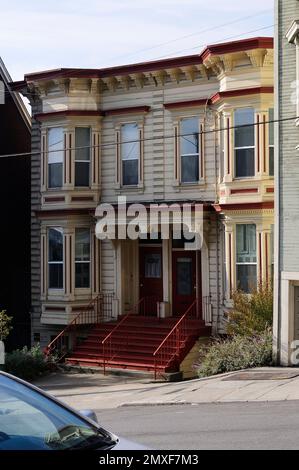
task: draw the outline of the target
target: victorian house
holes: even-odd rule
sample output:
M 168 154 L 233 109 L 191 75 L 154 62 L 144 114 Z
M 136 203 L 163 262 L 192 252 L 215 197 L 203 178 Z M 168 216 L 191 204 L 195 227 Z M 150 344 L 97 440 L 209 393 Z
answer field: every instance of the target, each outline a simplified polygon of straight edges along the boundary
M 225 315 L 231 306 L 231 292 L 238 287 L 248 292 L 261 281 L 269 281 L 272 274 L 272 236 L 274 200 L 273 166 L 274 162 L 273 111 L 273 38 L 253 38 L 208 47 L 200 54 L 103 69 L 60 69 L 28 74 L 12 86 L 30 99 L 32 112 L 32 338 L 51 350 L 62 351 L 68 363 L 165 371 L 176 371 L 199 337 L 225 332 Z M 161 221 L 152 237 L 145 227 L 142 237 L 119 237 L 121 228 L 127 228 L 128 220 L 117 224 L 115 238 L 98 240 L 95 227 L 101 217 L 96 209 L 101 204 L 109 204 L 117 210 L 120 196 L 126 209 L 136 202 L 149 210 L 151 204 L 178 205 L 190 204 L 193 216 L 200 206 L 202 220 L 201 245 L 195 249 L 176 233 L 172 223 L 169 238 L 161 237 Z

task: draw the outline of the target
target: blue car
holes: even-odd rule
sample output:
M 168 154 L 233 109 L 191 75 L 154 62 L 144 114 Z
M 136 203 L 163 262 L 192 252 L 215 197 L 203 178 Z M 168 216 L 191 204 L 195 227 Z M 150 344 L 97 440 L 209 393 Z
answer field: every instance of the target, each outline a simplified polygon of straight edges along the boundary
M 87 450 L 91 449 L 100 450 L 135 450 L 145 448 L 118 437 L 99 426 L 96 421 L 96 416 L 92 411 L 86 410 L 79 413 L 36 387 L 20 379 L 0 371 L 0 450 L 74 450 L 78 449 Z

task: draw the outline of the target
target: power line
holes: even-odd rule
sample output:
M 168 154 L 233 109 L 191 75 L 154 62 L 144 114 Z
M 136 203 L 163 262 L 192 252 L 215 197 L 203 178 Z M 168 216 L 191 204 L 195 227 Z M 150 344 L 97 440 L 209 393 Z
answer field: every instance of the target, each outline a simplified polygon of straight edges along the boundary
M 253 30 L 242 33 L 238 35 L 235 35 L 224 38 L 212 44 L 215 45 L 220 44 L 224 41 L 228 41 L 232 39 L 238 38 L 238 37 L 268 29 L 272 28 L 276 25 L 274 24 L 271 25 L 263 27 Z M 157 60 L 162 59 L 174 54 L 179 54 L 183 52 L 189 51 L 204 47 L 207 46 L 204 44 L 202 45 L 198 45 L 194 47 L 190 48 L 183 49 L 178 51 L 178 50 L 171 52 L 166 55 L 160 56 L 150 60 Z
M 157 136 L 122 142 L 111 142 L 103 144 L 72 147 L 68 147 L 63 149 L 63 151 L 71 151 L 85 149 L 90 149 L 112 147 L 119 145 L 131 143 L 137 143 L 150 141 L 172 139 L 174 138 L 174 134 L 169 135 Z M 264 121 L 262 122 L 256 122 L 251 124 L 247 124 L 236 126 L 231 126 L 223 127 L 200 131 L 196 133 L 198 136 L 227 131 L 235 129 L 239 129 L 259 126 L 268 124 L 291 121 L 299 119 L 299 116 L 293 116 L 295 117 L 284 118 Z M 41 151 L 18 153 L 10 154 L 6 154 L 0 155 L 0 158 L 4 158 L 15 157 L 41 155 L 42 153 L 47 154 L 54 152 L 57 153 L 57 150 L 47 150 L 43 152 Z M 194 131 L 193 133 L 179 134 L 175 137 L 180 137 L 184 138 L 194 136 Z
M 207 28 L 187 35 L 181 36 L 165 42 L 157 44 L 153 46 L 146 48 L 141 49 L 124 55 L 115 57 L 113 61 L 127 57 L 131 57 L 140 53 L 149 51 L 165 45 L 171 44 L 180 40 L 187 39 L 194 36 L 203 34 L 210 31 L 232 25 L 255 17 L 264 15 L 272 10 L 264 10 L 256 14 L 242 17 L 235 20 L 217 25 L 211 28 Z M 196 46 L 199 47 L 204 47 L 202 46 Z
M 214 43 L 212 44 L 215 45 L 220 44 L 224 41 L 227 41 L 232 39 L 236 39 L 240 37 L 245 35 L 254 33 L 274 27 L 277 24 L 273 24 L 268 26 L 267 26 L 256 29 L 255 30 L 247 31 L 246 32 L 231 36 L 220 39 Z M 149 62 L 165 58 L 172 58 L 168 56 L 170 55 L 177 54 L 188 51 L 206 47 L 206 44 L 201 44 L 190 48 L 174 51 L 166 55 L 161 56 L 152 58 L 149 61 Z M 8 85 L 9 90 L 4 90 L 5 94 L 9 95 L 12 93 L 21 93 L 10 89 Z M 35 96 L 35 93 L 30 92 L 26 92 L 26 96 L 27 95 Z M 106 67 L 102 67 L 97 70 L 101 71 L 101 69 Z M 138 65 L 138 62 L 135 64 L 133 65 Z

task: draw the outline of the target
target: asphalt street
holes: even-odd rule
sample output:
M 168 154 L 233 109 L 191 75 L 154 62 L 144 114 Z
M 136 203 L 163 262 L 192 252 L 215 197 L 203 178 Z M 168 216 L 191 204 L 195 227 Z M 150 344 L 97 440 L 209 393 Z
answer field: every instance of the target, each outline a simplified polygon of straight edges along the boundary
M 179 450 L 209 450 L 213 449 L 224 450 L 230 449 L 234 450 L 257 449 L 269 450 L 280 449 L 299 449 L 299 402 L 295 401 L 289 402 L 230 403 L 160 406 L 126 406 L 114 409 L 96 410 L 99 423 L 119 435 L 144 445 L 152 449 Z

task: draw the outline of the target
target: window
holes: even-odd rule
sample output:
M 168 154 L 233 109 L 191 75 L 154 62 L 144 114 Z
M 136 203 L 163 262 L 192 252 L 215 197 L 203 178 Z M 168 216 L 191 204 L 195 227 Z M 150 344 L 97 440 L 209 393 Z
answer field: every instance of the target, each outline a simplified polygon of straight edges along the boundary
M 249 294 L 252 289 L 256 288 L 257 282 L 257 265 L 256 242 L 256 226 L 253 224 L 244 224 L 236 226 L 237 253 L 236 254 L 237 288 Z
M 62 186 L 63 182 L 63 168 L 64 146 L 64 136 L 63 129 L 59 127 L 54 128 L 49 128 L 48 131 L 48 188 L 58 188 Z
M 273 109 L 269 109 L 269 174 L 270 176 L 274 176 L 274 122 L 270 122 L 274 120 L 274 109 L 272 108 Z
M 254 116 L 254 109 L 251 108 L 237 109 L 234 114 L 234 126 L 247 126 L 245 127 L 240 127 L 235 129 L 234 138 L 235 160 L 235 177 L 239 178 L 244 177 L 253 177 L 255 174 L 255 137 Z
M 193 183 L 199 181 L 199 120 L 195 117 L 190 118 L 182 119 L 180 125 L 180 144 L 181 166 L 181 183 Z
M 161 255 L 157 253 L 152 253 L 150 254 L 146 254 L 145 257 L 145 262 L 144 267 L 145 265 L 145 271 L 144 275 L 146 279 L 151 279 L 155 278 L 156 279 L 161 278 L 162 272 L 162 264 Z
M 139 173 L 138 169 L 139 165 L 140 152 L 139 131 L 137 123 L 129 123 L 121 125 L 121 150 L 122 172 L 122 185 L 124 186 L 137 185 L 139 180 Z
M 90 171 L 91 139 L 91 133 L 90 128 L 86 127 L 76 127 L 75 132 L 75 148 L 76 146 L 75 155 L 75 187 L 86 187 L 90 186 Z
M 75 288 L 90 288 L 90 230 L 87 228 L 77 228 L 75 234 Z
M 49 239 L 48 270 L 49 268 L 49 288 L 54 289 L 63 289 L 63 232 L 62 228 L 51 228 L 48 233 Z

